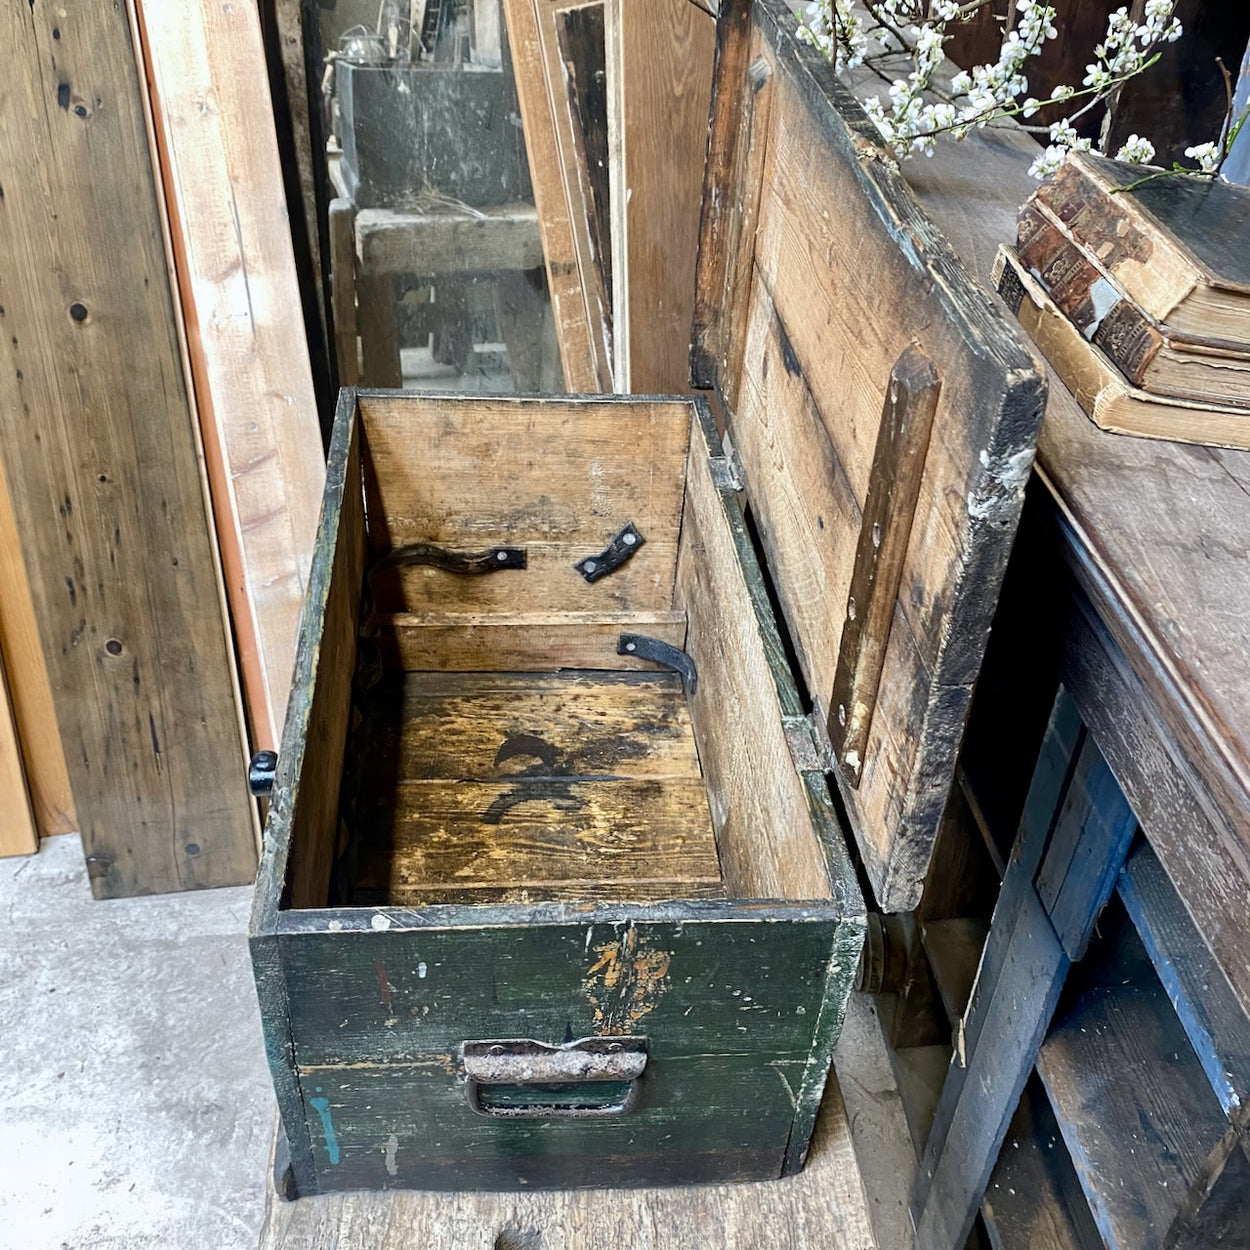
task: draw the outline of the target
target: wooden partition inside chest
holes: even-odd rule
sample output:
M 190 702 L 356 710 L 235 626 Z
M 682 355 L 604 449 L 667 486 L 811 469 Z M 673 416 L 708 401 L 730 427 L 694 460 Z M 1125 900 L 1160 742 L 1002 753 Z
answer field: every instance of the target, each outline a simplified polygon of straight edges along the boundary
M 715 429 L 701 399 L 475 399 L 344 391 L 257 895 L 252 942 L 271 1059 L 299 1191 L 399 1185 L 444 1188 L 667 1182 L 776 1176 L 801 1165 L 858 957 L 863 911 L 824 775 L 790 748 L 804 717 Z M 600 1071 L 587 1082 L 516 1077 L 525 1045 L 562 1048 L 551 1063 L 586 1063 L 585 1038 L 646 1055 L 629 1099 Z M 581 572 L 627 528 L 636 536 L 630 557 L 596 581 Z M 475 1080 L 475 1041 L 499 1043 L 507 1079 Z M 649 639 L 669 645 L 686 673 L 637 657 Z

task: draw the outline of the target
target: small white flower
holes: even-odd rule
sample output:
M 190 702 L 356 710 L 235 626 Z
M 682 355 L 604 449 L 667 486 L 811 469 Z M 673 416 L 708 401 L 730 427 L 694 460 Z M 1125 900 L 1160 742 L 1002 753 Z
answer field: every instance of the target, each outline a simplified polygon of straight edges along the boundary
M 1155 156 L 1155 147 L 1149 140 L 1132 133 L 1116 153 L 1116 159 L 1122 161 L 1133 164 L 1150 164 Z
M 1198 166 L 1203 172 L 1212 173 L 1216 171 L 1220 161 L 1221 149 L 1214 141 L 1202 144 L 1185 149 L 1185 156 L 1198 162 Z
M 1028 171 L 1031 176 L 1039 180 L 1048 177 L 1056 172 L 1062 163 L 1066 153 L 1065 149 L 1053 145 L 1046 148 L 1035 160 Z

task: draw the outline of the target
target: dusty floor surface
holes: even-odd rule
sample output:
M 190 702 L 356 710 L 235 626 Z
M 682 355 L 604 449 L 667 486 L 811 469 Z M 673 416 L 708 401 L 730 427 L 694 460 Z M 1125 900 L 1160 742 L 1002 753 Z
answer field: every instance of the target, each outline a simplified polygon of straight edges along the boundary
M 274 1112 L 245 940 L 250 890 L 241 888 L 129 900 L 92 901 L 77 836 L 49 839 L 36 857 L 0 860 L 0 1250 L 254 1250 L 264 1215 L 266 1173 Z

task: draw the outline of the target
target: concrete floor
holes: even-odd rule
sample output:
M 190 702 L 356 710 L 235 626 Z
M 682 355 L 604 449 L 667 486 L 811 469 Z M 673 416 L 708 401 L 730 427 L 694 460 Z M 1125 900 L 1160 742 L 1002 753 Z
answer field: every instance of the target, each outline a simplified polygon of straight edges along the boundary
M 32 858 L 0 860 L 0 1140 L 0 1250 L 255 1250 L 262 1221 L 274 1109 L 245 939 L 250 890 L 242 888 L 100 903 L 91 899 L 78 837 L 53 838 Z

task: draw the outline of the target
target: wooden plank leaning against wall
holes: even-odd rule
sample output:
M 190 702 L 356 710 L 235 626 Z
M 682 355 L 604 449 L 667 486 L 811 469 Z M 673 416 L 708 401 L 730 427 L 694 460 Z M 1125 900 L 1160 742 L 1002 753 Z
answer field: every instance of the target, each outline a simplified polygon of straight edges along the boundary
M 689 390 L 689 341 L 695 294 L 695 269 L 716 33 L 714 17 L 688 0 L 605 0 L 607 57 L 609 146 L 611 153 L 611 223 L 613 278 L 613 376 L 617 392 L 669 393 Z
M 20 810 L 8 819 L 0 815 L 0 855 L 27 854 L 37 849 L 37 837 L 70 832 L 77 828 L 72 796 L 18 534 L 3 472 L 0 466 L 0 665 L 4 670 L 16 736 L 0 756 L 17 764 L 0 784 L 8 792 L 15 776 L 22 778 L 22 803 L 28 794 L 34 828 L 21 818 Z
M 247 796 L 230 650 L 199 460 L 198 440 L 184 384 L 135 57 L 125 7 L 64 0 L 58 5 L 5 5 L 0 14 L 10 70 L 0 102 L 0 147 L 5 174 L 0 201 L 0 252 L 10 259 L 0 280 L 4 331 L 0 348 L 0 423 L 4 463 L 94 892 L 109 897 L 246 882 L 255 869 L 254 809 Z
M 253 5 L 212 5 L 196 0 L 136 0 L 138 16 L 194 382 L 226 581 L 255 749 L 275 749 L 282 731 L 297 631 L 324 481 L 322 445 L 268 86 L 259 18 Z

